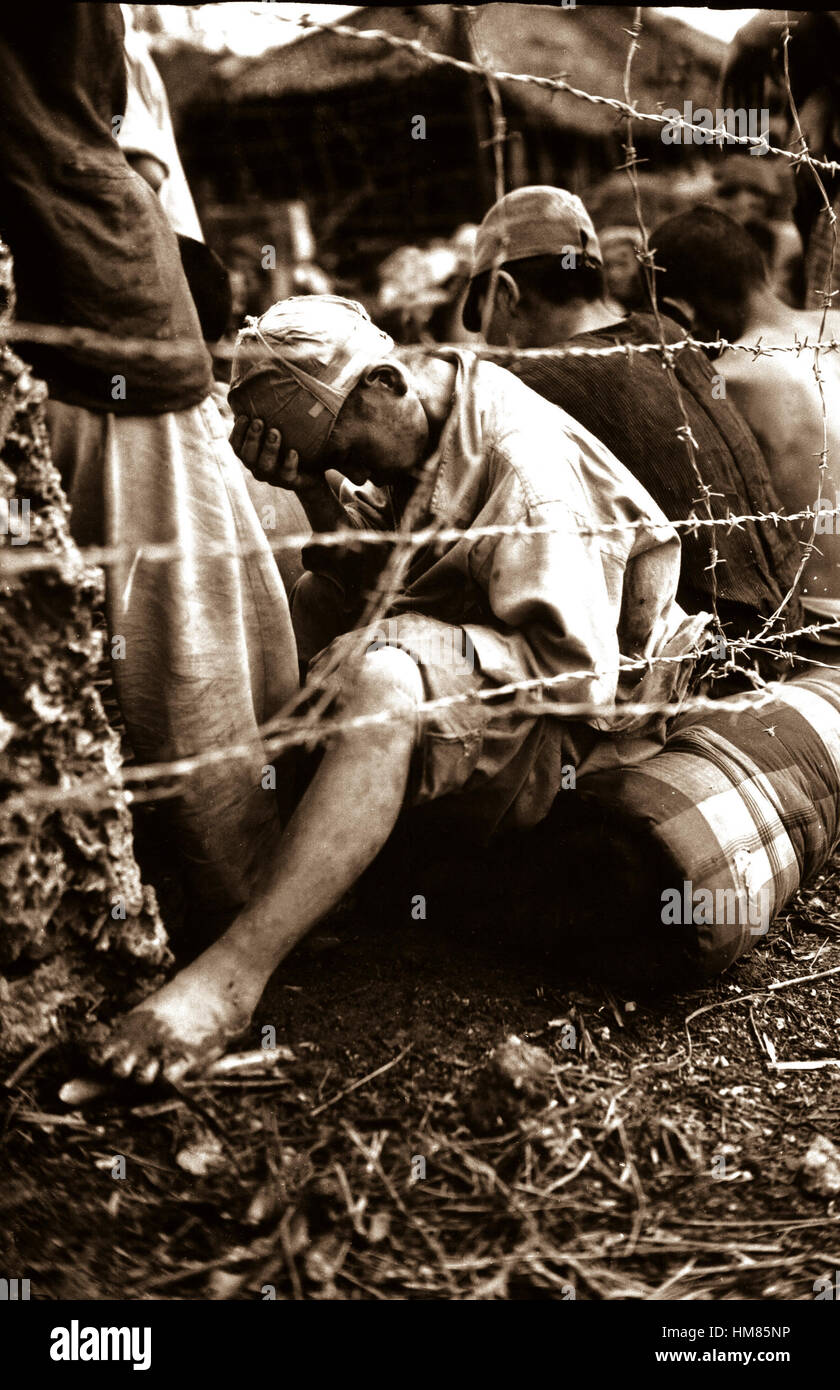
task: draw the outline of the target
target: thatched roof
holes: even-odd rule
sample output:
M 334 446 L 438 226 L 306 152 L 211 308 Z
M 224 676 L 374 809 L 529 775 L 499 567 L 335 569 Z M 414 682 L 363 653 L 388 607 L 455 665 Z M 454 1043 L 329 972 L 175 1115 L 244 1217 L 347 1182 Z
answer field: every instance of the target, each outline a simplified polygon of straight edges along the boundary
M 451 233 L 463 221 L 478 221 L 495 197 L 495 167 L 490 148 L 490 104 L 482 80 L 375 39 L 362 41 L 329 31 L 313 30 L 258 57 L 213 56 L 195 47 L 170 45 L 159 60 L 168 89 L 185 165 L 206 219 L 222 204 L 262 209 L 289 198 L 306 200 L 320 244 L 332 248 L 340 241 L 342 256 L 385 254 L 396 245 Z M 428 50 L 480 62 L 495 70 L 566 78 L 574 87 L 621 99 L 633 12 L 629 7 L 487 4 L 468 8 L 448 5 L 361 8 L 343 22 L 421 41 Z M 509 81 L 501 84 L 510 137 L 505 149 L 506 183 L 558 182 L 582 192 L 622 162 L 623 123 L 611 107 Z M 696 107 L 715 105 L 717 81 L 725 46 L 666 16 L 644 10 L 641 45 L 633 64 L 631 94 L 639 110 L 656 110 L 691 100 Z M 657 128 L 638 122 L 634 140 L 652 167 L 682 153 L 660 143 Z M 416 111 L 429 117 L 428 138 L 413 144 L 406 159 L 406 134 Z
M 623 97 L 623 77 L 633 12 L 629 7 L 486 4 L 472 9 L 473 38 L 480 58 L 494 69 L 548 76 L 563 76 L 575 86 L 606 96 Z M 400 83 L 424 70 L 423 61 L 407 51 L 395 51 L 382 42 L 363 42 L 324 31 L 311 31 L 293 45 L 275 49 L 255 59 L 228 59 L 219 73 L 222 100 L 234 104 L 310 94 L 322 96 L 369 84 Z M 645 9 L 641 45 L 633 64 L 632 93 L 640 109 L 655 110 L 691 99 L 696 107 L 716 104 L 718 75 L 726 45 L 668 16 Z M 463 23 L 452 6 L 364 7 L 344 22 L 360 30 L 379 28 L 403 37 L 418 39 L 434 51 L 465 58 Z M 615 112 L 563 93 L 549 93 L 511 83 L 503 85 L 506 98 L 553 124 L 593 135 L 606 134 L 615 127 Z

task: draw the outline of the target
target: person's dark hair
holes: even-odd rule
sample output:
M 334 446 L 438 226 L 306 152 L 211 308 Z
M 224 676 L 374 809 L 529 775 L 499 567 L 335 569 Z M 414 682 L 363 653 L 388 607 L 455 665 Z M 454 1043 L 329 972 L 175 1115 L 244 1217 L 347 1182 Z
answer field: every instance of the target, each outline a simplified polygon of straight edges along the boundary
M 776 250 L 777 236 L 770 224 L 751 219 L 743 223 L 744 228 L 760 248 L 766 265 L 768 268 L 773 264 Z
M 502 267 L 515 281 L 525 302 L 543 300 L 559 306 L 578 300 L 594 302 L 604 297 L 606 291 L 604 271 L 601 266 L 586 264 L 564 265 L 570 252 L 563 255 L 545 255 L 522 259 L 507 263 Z M 477 331 L 481 328 L 479 305 L 488 292 L 492 271 L 487 271 L 473 279 L 462 313 L 464 325 L 469 331 Z
M 666 219 L 650 237 L 656 268 L 656 292 L 661 305 L 666 299 L 685 300 L 696 310 L 696 330 L 711 337 L 717 333 L 729 340 L 741 337 L 746 324 L 746 305 L 750 293 L 768 284 L 768 273 L 762 249 L 743 226 L 727 215 L 705 204 Z

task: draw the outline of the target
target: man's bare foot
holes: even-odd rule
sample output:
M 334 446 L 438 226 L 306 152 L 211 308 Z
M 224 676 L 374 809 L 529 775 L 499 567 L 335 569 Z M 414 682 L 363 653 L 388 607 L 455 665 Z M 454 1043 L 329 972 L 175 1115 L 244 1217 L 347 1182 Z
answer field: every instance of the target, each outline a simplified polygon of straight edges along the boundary
M 160 1074 L 174 1084 L 188 1073 L 207 1066 L 224 1052 L 229 1043 L 247 1029 L 265 980 L 255 979 L 216 944 L 118 1022 L 96 1060 L 122 1079 L 132 1078 L 142 1084 L 151 1084 Z

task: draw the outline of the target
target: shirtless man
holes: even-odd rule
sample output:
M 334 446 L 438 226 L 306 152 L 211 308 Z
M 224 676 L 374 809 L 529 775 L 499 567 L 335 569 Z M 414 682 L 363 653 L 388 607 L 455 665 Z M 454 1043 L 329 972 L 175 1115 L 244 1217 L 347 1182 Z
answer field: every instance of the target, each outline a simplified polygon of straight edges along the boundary
M 717 334 L 735 344 L 795 345 L 820 340 L 822 311 L 792 310 L 772 291 L 761 252 L 747 231 L 729 217 L 711 208 L 699 207 L 666 220 L 653 234 L 659 298 L 668 313 L 676 308 L 700 340 L 713 340 Z M 840 507 L 840 359 L 835 351 L 819 353 L 820 388 L 815 371 L 815 352 L 811 350 L 760 355 L 729 349 L 718 358 L 716 368 L 724 378 L 728 398 L 741 410 L 762 448 L 777 492 L 788 514 L 811 508 L 824 512 Z M 799 592 L 807 620 L 825 622 L 840 617 L 840 516 L 826 515 L 817 517 L 815 543 L 800 581 Z M 814 522 L 805 519 L 797 526 L 801 542 L 809 541 Z M 840 628 L 822 633 L 821 641 L 840 644 Z M 829 340 L 833 331 L 830 316 L 822 337 Z M 821 467 L 821 452 L 827 445 L 826 464 Z

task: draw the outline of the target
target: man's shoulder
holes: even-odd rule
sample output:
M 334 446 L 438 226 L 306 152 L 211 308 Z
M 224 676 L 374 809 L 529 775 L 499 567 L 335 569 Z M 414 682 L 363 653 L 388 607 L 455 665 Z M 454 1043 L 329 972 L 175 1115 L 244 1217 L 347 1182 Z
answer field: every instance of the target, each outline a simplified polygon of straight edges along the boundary
M 736 343 L 736 348 L 745 349 L 756 345 L 781 346 L 795 348 L 803 344 L 813 345 L 821 340 L 822 316 L 820 311 L 790 309 L 788 314 L 779 318 L 774 317 L 754 321 Z M 822 341 L 830 340 L 836 334 L 830 314 L 826 321 Z M 745 350 L 740 356 L 749 357 Z M 782 354 L 771 354 L 775 357 L 782 357 Z M 795 360 L 792 353 L 790 359 Z
M 623 318 L 599 328 L 575 335 L 568 341 L 573 345 L 583 345 L 600 343 L 633 344 L 638 345 L 659 343 L 664 339 L 669 344 L 678 341 L 686 335 L 678 323 L 661 312 L 657 318 L 652 312 L 631 312 Z
M 565 357 L 532 360 L 532 365 L 526 361 L 516 372 L 526 381 L 532 380 L 538 389 L 545 385 L 556 384 L 558 388 L 589 391 L 594 380 L 618 385 L 631 379 L 638 387 L 640 378 L 655 385 L 662 379 L 660 354 L 653 349 L 663 341 L 669 345 L 682 341 L 686 334 L 679 324 L 662 314 L 658 319 L 651 313 L 636 312 L 609 324 L 572 336 L 564 346 L 576 350 Z M 708 365 L 705 357 L 698 353 L 704 371 Z M 591 349 L 591 356 L 580 350 Z
M 525 509 L 558 503 L 577 512 L 604 515 L 615 510 L 620 498 L 631 499 L 641 512 L 659 516 L 657 506 L 629 471 L 602 441 L 561 406 L 553 404 L 503 369 L 479 360 L 474 380 L 482 398 L 479 403 L 485 459 L 491 456 L 498 484 L 506 475 L 516 479 Z
M 517 372 L 484 358 L 475 358 L 473 370 L 467 374 L 467 381 L 472 383 L 472 389 L 488 423 L 495 422 L 501 425 L 514 418 L 519 425 L 525 423 L 533 411 L 535 420 L 543 416 L 543 412 L 564 414 L 561 408 L 548 400 L 529 384 L 527 373 L 523 375 L 520 369 L 550 359 L 530 358 L 519 358 Z
M 811 341 L 818 341 L 823 327 L 823 315 L 820 309 L 804 310 L 791 310 L 789 324 L 791 340 L 795 335 L 802 339 L 806 337 Z M 836 313 L 830 313 L 826 316 L 823 336 L 823 340 L 830 339 L 837 334 L 839 325 L 835 325 Z
M 787 383 L 794 388 L 800 385 L 816 385 L 813 367 L 814 355 L 811 351 L 799 352 L 796 345 L 819 340 L 818 326 L 808 331 L 807 315 L 798 315 L 784 330 L 772 323 L 755 325 L 719 357 L 719 369 L 728 381 L 762 393 L 775 392 Z
M 501 428 L 515 427 L 524 431 L 543 430 L 548 426 L 561 430 L 577 425 L 563 405 L 546 394 L 542 388 L 541 373 L 551 368 L 561 368 L 566 364 L 580 359 L 535 356 L 520 358 L 516 372 L 486 360 L 479 360 L 476 376 L 476 387 L 481 407 L 486 408 L 488 420 L 495 420 Z
M 511 392 L 515 397 L 522 385 L 518 376 L 514 376 L 506 363 L 495 362 L 492 358 L 472 354 L 464 354 L 468 366 L 472 363 L 472 377 L 482 391 L 507 393 Z M 518 358 L 517 361 L 523 361 L 528 359 Z

